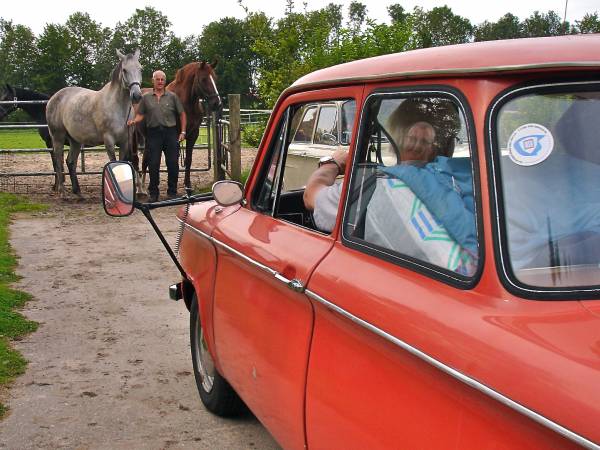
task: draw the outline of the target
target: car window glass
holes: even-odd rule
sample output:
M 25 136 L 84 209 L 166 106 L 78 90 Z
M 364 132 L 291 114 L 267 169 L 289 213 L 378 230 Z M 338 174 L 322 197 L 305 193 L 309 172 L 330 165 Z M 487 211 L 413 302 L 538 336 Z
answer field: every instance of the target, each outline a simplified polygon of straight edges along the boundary
M 356 113 L 356 101 L 345 101 L 341 106 L 341 132 L 340 143 L 343 145 L 349 145 L 351 136 L 354 124 L 354 120 Z
M 307 106 L 300 109 L 292 121 L 292 129 L 296 129 L 292 142 L 301 143 L 308 143 L 312 142 L 312 136 L 316 117 L 317 107 L 315 106 Z
M 322 106 L 319 112 L 319 116 L 315 132 L 314 140 L 315 144 L 328 145 L 332 146 L 338 144 L 337 129 L 337 110 L 335 106 Z
M 272 144 L 270 154 L 270 158 L 267 159 L 267 163 L 263 171 L 262 183 L 255 201 L 256 208 L 262 211 L 273 212 L 276 191 L 279 184 L 281 155 L 283 151 L 287 126 L 287 119 L 290 113 L 286 112 L 282 121 L 279 125 L 279 130 Z
M 477 268 L 479 257 L 474 197 L 473 172 L 468 132 L 462 110 L 456 100 L 447 95 L 390 95 L 371 96 L 365 106 L 364 123 L 354 165 L 344 228 L 344 238 L 376 250 L 390 257 L 431 265 L 462 276 L 473 276 Z
M 600 112 L 600 91 L 572 92 L 530 93 L 514 98 L 503 104 L 496 115 L 495 132 L 500 159 L 500 172 L 502 200 L 502 222 L 505 235 L 503 241 L 508 254 L 508 267 L 518 282 L 541 287 L 570 287 L 600 284 L 600 153 L 598 146 L 600 130 L 596 123 Z
M 332 155 L 335 150 L 348 148 L 349 142 L 345 145 L 330 145 L 333 138 L 325 139 L 327 143 L 326 147 L 316 141 L 312 143 L 300 142 L 293 139 L 290 145 L 286 157 L 282 190 L 284 192 L 291 191 L 304 188 L 309 176 L 318 166 L 320 158 Z M 322 125 L 330 124 L 326 128 L 332 133 L 337 133 L 338 125 L 335 123 L 331 124 L 331 120 L 336 121 L 338 117 L 337 110 L 345 110 L 346 117 L 345 122 L 351 137 L 354 120 L 351 114 L 356 115 L 356 102 L 352 100 L 341 100 L 336 102 L 328 101 L 324 103 L 314 103 L 298 106 L 292 116 L 291 123 L 300 123 L 307 115 L 309 111 L 315 112 L 320 109 L 318 125 L 315 135 L 319 133 L 319 129 L 323 130 Z

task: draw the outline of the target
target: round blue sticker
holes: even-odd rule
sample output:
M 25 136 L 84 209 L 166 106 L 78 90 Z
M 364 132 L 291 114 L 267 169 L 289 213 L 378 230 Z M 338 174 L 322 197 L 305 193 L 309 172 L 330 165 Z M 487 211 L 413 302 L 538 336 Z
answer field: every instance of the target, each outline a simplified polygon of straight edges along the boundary
M 512 161 L 519 165 L 525 166 L 529 166 L 541 163 L 551 154 L 554 147 L 554 139 L 550 131 L 542 125 L 531 123 L 525 124 L 516 129 L 511 135 L 508 141 L 508 152 Z

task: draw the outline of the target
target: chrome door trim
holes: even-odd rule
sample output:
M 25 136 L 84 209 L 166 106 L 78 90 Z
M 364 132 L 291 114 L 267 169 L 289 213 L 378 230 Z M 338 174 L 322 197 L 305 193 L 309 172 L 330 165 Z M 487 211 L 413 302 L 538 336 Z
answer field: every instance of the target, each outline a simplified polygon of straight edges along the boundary
M 235 249 L 191 225 L 187 222 L 184 226 L 194 233 L 197 234 L 215 244 L 223 248 L 241 258 L 245 261 L 274 276 L 278 276 L 278 272 L 256 261 Z
M 187 223 L 184 225 L 193 232 L 208 240 L 214 244 L 239 257 L 251 265 L 256 267 L 272 276 L 277 280 L 292 290 L 300 293 L 304 292 L 305 288 L 301 280 L 293 279 L 289 279 L 273 269 L 251 258 L 232 247 L 220 241 Z
M 600 450 L 599 445 L 572 431 L 515 401 L 471 377 L 447 365 L 415 347 L 400 339 L 382 330 L 329 301 L 307 288 L 305 292 L 308 297 L 346 318 L 363 328 L 379 336 L 450 376 L 496 400 L 508 407 L 518 412 L 549 429 L 586 448 Z
M 415 347 L 360 318 L 322 297 L 309 289 L 303 289 L 304 293 L 311 299 L 319 303 L 365 329 L 379 336 L 446 374 L 492 398 L 543 426 L 588 449 L 600 450 L 600 445 L 595 443 L 515 401 L 471 377 L 447 365 Z M 282 276 L 276 271 L 256 261 L 226 244 L 186 223 L 185 226 L 195 233 L 241 258 L 245 261 L 272 275 L 280 281 L 285 282 L 293 281 Z

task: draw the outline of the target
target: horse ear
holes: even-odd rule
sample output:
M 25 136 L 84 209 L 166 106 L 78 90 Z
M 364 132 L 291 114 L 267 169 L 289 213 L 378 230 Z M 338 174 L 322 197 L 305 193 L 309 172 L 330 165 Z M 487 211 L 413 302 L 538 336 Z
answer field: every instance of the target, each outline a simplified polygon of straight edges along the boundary
M 116 49 L 116 53 L 120 60 L 123 60 L 125 57 L 125 55 L 118 49 Z
M 211 65 L 213 69 L 215 69 L 218 63 L 218 59 L 215 59 L 213 63 Z
M 137 47 L 134 53 L 134 57 L 137 59 L 139 59 L 140 53 L 140 49 L 138 48 Z

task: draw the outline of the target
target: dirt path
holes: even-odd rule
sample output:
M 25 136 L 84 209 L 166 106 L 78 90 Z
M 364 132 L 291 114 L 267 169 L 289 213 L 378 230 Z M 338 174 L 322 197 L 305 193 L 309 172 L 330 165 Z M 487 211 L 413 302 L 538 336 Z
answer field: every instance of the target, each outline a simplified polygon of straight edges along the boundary
M 139 212 L 125 219 L 111 219 L 105 216 L 98 201 L 94 203 L 59 205 L 48 213 L 15 219 L 11 227 L 11 244 L 20 258 L 17 272 L 23 278 L 17 287 L 34 295 L 24 312 L 27 317 L 40 322 L 40 329 L 15 345 L 30 362 L 26 374 L 18 379 L 4 400 L 10 407 L 10 415 L 0 423 L 0 447 L 15 449 L 39 448 L 116 449 L 146 448 L 261 449 L 278 448 L 269 434 L 251 415 L 234 420 L 219 419 L 203 409 L 196 390 L 189 351 L 188 313 L 183 303 L 170 301 L 167 294 L 168 285 L 178 279 L 178 273 L 149 225 Z M 156 211 L 156 220 L 173 243 L 177 227 L 173 208 Z

